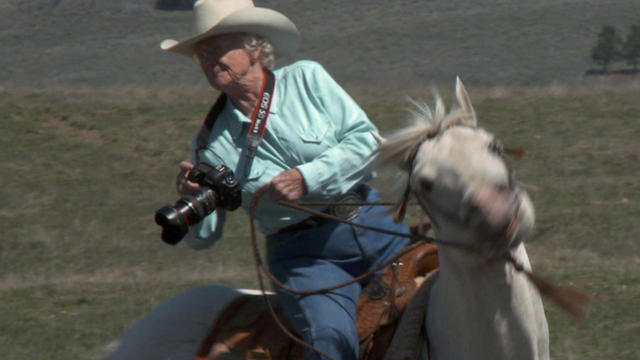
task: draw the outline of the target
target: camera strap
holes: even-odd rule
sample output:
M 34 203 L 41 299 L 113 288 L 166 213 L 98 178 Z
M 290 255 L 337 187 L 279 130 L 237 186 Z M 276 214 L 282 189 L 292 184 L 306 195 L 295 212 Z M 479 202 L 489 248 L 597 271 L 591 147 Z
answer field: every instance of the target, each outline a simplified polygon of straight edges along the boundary
M 258 148 L 266 132 L 266 126 L 274 90 L 275 86 L 275 75 L 269 70 L 265 69 L 261 91 L 258 103 L 251 116 L 251 123 L 247 137 L 247 158 L 245 164 L 242 182 L 245 182 L 249 174 L 257 148 Z M 207 144 L 217 118 L 224 108 L 227 98 L 226 94 L 221 93 L 207 115 L 204 122 L 197 135 L 196 142 L 195 160 L 199 163 L 200 159 L 199 152 L 207 147 Z
M 252 115 L 252 122 L 247 137 L 247 146 L 248 144 L 247 155 L 242 182 L 245 182 L 249 174 L 256 151 L 262 140 L 266 132 L 266 126 L 274 90 L 275 82 L 275 75 L 270 71 L 265 68 L 260 99 Z

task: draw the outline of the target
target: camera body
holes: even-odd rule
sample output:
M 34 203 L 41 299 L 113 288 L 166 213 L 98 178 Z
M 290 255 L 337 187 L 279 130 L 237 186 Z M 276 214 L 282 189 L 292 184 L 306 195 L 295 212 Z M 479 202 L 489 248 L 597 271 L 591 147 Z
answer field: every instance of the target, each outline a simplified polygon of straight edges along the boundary
M 201 162 L 191 170 L 188 179 L 189 181 L 197 183 L 202 187 L 211 188 L 217 196 L 216 206 L 232 211 L 238 208 L 241 204 L 241 189 L 238 182 L 235 177 L 233 171 L 224 165 L 213 166 L 207 163 Z
M 154 221 L 163 228 L 161 239 L 168 244 L 175 245 L 187 234 L 189 226 L 199 223 L 205 217 L 210 214 L 218 207 L 233 211 L 241 205 L 241 188 L 232 171 L 224 165 L 213 166 L 202 162 L 196 165 L 190 172 L 188 179 L 200 185 L 200 189 L 192 194 L 181 197 L 173 206 L 167 205 L 156 211 Z

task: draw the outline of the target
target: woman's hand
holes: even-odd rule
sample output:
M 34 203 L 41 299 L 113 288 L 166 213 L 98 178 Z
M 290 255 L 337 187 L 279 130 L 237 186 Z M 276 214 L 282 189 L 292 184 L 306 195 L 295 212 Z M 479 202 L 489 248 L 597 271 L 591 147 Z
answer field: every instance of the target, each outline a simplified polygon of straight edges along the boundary
M 185 195 L 193 193 L 200 188 L 199 184 L 189 181 L 188 178 L 190 172 L 194 167 L 193 163 L 186 161 L 182 161 L 179 165 L 180 171 L 176 179 L 176 188 L 177 192 L 181 195 Z
M 277 201 L 296 201 L 306 193 L 306 185 L 303 176 L 296 168 L 284 171 L 272 179 L 269 190 L 269 194 L 272 200 Z

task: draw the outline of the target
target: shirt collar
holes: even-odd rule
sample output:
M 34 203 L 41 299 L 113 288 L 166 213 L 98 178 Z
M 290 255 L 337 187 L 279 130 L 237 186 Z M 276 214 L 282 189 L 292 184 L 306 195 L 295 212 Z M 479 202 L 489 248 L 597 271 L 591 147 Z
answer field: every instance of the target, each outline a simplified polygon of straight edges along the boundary
M 270 106 L 270 112 L 269 110 L 270 115 L 278 114 L 280 106 L 280 101 L 279 92 L 277 89 L 278 83 L 277 79 L 275 84 Z M 232 101 L 227 101 L 226 106 L 230 106 L 230 110 L 235 114 L 236 118 L 240 121 L 244 123 L 251 123 L 251 118 L 245 115 L 234 105 Z

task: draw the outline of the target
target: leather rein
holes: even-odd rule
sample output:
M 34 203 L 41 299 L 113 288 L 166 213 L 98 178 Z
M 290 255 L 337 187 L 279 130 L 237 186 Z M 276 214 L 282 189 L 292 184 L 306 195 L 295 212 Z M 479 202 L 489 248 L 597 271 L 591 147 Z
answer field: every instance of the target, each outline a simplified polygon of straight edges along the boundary
M 356 227 L 391 235 L 413 239 L 415 241 L 390 259 L 380 264 L 374 268 L 348 281 L 333 286 L 320 289 L 302 291 L 289 288 L 272 274 L 263 260 L 258 247 L 255 226 L 255 218 L 257 206 L 260 199 L 269 189 L 269 183 L 259 189 L 254 196 L 250 205 L 250 230 L 255 269 L 261 293 L 274 320 L 280 329 L 291 339 L 302 346 L 311 350 L 328 359 L 333 360 L 332 357 L 303 340 L 289 330 L 278 317 L 266 291 L 262 275 L 266 275 L 275 285 L 284 291 L 298 295 L 305 295 L 322 294 L 363 280 L 374 275 L 378 271 L 394 263 L 401 257 L 426 242 L 452 247 L 468 251 L 473 251 L 471 246 L 461 244 L 444 242 L 434 238 L 419 234 L 403 233 L 361 224 L 309 208 L 308 206 L 331 205 L 349 206 L 382 205 L 395 205 L 387 202 L 298 202 L 278 201 L 279 205 L 291 208 L 330 220 L 341 222 Z
M 284 291 L 298 295 L 322 294 L 366 279 L 385 267 L 394 263 L 399 258 L 419 246 L 424 242 L 429 242 L 440 246 L 458 249 L 470 253 L 475 253 L 475 247 L 470 245 L 444 241 L 420 234 L 402 233 L 361 224 L 309 208 L 308 206 L 331 205 L 350 206 L 383 205 L 389 206 L 395 204 L 386 202 L 298 202 L 278 201 L 279 205 L 305 212 L 323 218 L 344 223 L 356 227 L 391 235 L 409 238 L 415 241 L 390 259 L 370 270 L 349 281 L 326 288 L 302 291 L 289 288 L 275 277 L 264 262 L 259 250 L 255 226 L 255 218 L 257 206 L 261 197 L 269 190 L 268 184 L 259 189 L 254 196 L 250 205 L 250 232 L 255 268 L 260 290 L 274 320 L 280 329 L 295 342 L 329 359 L 333 360 L 333 358 L 319 349 L 301 339 L 287 328 L 278 317 L 266 291 L 262 275 L 265 274 L 275 285 Z M 526 269 L 514 259 L 507 248 L 501 256 L 489 259 L 487 261 L 503 260 L 512 264 L 516 271 L 525 274 L 542 295 L 546 296 L 564 310 L 574 317 L 577 322 L 582 322 L 586 317 L 591 296 L 572 288 L 558 286 Z M 507 233 L 518 217 L 517 213 L 508 228 Z M 402 217 L 406 208 L 406 198 L 402 210 Z

